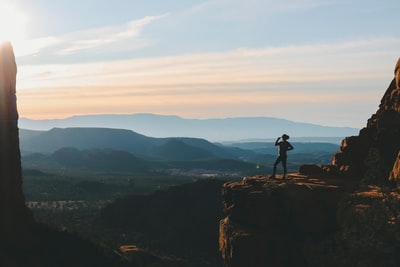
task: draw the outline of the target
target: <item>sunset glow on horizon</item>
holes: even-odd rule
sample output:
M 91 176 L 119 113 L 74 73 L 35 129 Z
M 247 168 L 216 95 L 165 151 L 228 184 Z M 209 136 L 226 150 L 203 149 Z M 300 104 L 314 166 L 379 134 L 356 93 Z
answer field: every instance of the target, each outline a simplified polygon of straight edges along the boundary
M 91 1 L 44 1 L 37 5 L 18 0 L 13 7 L 20 7 L 21 23 L 30 17 L 23 34 L 24 43 L 13 42 L 18 64 L 17 91 L 19 116 L 35 119 L 63 118 L 75 115 L 115 113 L 119 114 L 150 113 L 196 118 L 266 116 L 334 126 L 362 127 L 371 114 L 375 112 L 382 96 L 393 76 L 393 67 L 399 55 L 400 38 L 394 26 L 399 19 L 390 15 L 400 4 L 395 1 L 384 1 L 386 5 L 354 1 L 350 4 L 340 0 L 329 2 L 311 0 L 304 4 L 294 0 L 284 6 L 280 1 L 252 0 L 248 3 L 236 0 L 229 3 L 223 0 L 195 1 L 183 4 L 176 1 L 154 5 L 141 1 L 122 1 L 117 4 L 106 1 Z M 343 12 L 342 20 L 337 20 L 334 12 Z M 375 27 L 357 27 L 361 23 Z M 319 21 L 322 13 L 324 22 Z

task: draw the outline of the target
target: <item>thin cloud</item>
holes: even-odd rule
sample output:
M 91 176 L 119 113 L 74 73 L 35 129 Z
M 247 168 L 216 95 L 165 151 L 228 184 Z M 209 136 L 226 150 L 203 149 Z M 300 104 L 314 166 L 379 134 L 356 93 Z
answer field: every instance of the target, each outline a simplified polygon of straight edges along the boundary
M 374 64 L 374 62 L 396 58 L 397 49 L 400 44 L 400 39 L 392 38 L 327 44 L 278 47 L 269 47 L 258 49 L 245 48 L 219 53 L 192 54 L 164 57 L 75 64 L 60 64 L 33 66 L 22 66 L 20 72 L 20 79 L 23 87 L 42 86 L 51 87 L 56 84 L 85 85 L 89 86 L 102 84 L 118 86 L 132 86 L 153 84 L 160 87 L 169 85 L 188 84 L 262 83 L 295 82 L 299 83 L 306 82 L 324 81 L 328 82 L 367 79 L 375 79 L 377 75 L 381 75 L 392 66 Z M 45 72 L 47 78 L 42 77 Z M 51 70 L 51 76 L 47 70 Z
M 289 0 L 285 1 L 269 0 L 250 0 L 246 1 L 238 0 L 208 0 L 192 7 L 185 12 L 188 16 L 201 13 L 208 13 L 211 11 L 218 11 L 219 16 L 228 16 L 234 19 L 242 18 L 244 14 L 250 17 L 263 16 L 286 12 L 296 10 L 304 10 L 317 8 L 323 6 L 335 5 L 339 1 L 302 0 Z
M 94 29 L 73 33 L 64 38 L 71 44 L 66 48 L 59 51 L 59 55 L 69 55 L 75 53 L 79 51 L 91 49 L 120 42 L 129 39 L 138 38 L 142 32 L 144 27 L 149 24 L 153 22 L 166 16 L 166 15 L 159 16 L 148 16 L 143 18 L 139 20 L 129 21 L 128 23 L 114 27 L 106 27 L 98 29 Z
M 33 55 L 35 55 L 44 49 L 58 45 L 62 43 L 62 39 L 61 39 L 57 37 L 48 36 L 50 37 L 45 37 L 26 40 L 22 42 L 13 44 L 14 50 L 17 57 L 23 57 Z
M 168 14 L 157 16 L 147 16 L 141 19 L 129 21 L 125 24 L 112 27 L 107 27 L 97 28 L 65 34 L 58 36 L 51 36 L 26 40 L 23 42 L 14 44 L 14 49 L 17 57 L 22 58 L 27 56 L 38 55 L 46 57 L 52 54 L 60 56 L 66 56 L 75 54 L 81 52 L 87 53 L 89 51 L 110 45 L 120 48 L 119 44 L 128 41 L 136 40 L 133 44 L 128 45 L 130 49 L 136 49 L 149 44 L 142 36 L 144 28 L 148 25 L 168 15 Z
M 18 73 L 18 98 L 21 115 L 28 114 L 39 117 L 63 116 L 71 109 L 70 115 L 90 113 L 120 113 L 151 112 L 177 114 L 182 116 L 213 117 L 219 114 L 257 115 L 266 114 L 279 116 L 277 108 L 283 105 L 297 110 L 290 119 L 298 120 L 317 110 L 318 114 L 333 117 L 332 112 L 333 105 L 340 106 L 340 111 L 353 114 L 355 105 L 360 106 L 359 116 L 372 113 L 388 83 L 393 77 L 393 67 L 398 56 L 399 38 L 378 39 L 308 45 L 277 47 L 266 47 L 258 49 L 243 48 L 219 53 L 190 54 L 156 58 L 148 58 L 90 63 L 60 64 L 33 66 L 20 66 Z M 358 119 L 360 125 L 365 121 L 355 115 L 349 125 Z

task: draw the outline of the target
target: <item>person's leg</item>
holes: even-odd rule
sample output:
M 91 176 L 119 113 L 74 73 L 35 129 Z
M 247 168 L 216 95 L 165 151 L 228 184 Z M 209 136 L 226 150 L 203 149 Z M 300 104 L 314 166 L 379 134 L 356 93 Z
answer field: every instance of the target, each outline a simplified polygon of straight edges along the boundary
M 275 177 L 277 165 L 281 162 L 281 159 L 282 161 L 281 156 L 278 156 L 276 160 L 273 165 L 273 173 L 271 177 L 269 178 L 274 179 Z
M 287 157 L 280 157 L 282 158 L 282 162 L 283 170 L 284 171 L 283 174 L 283 179 L 287 178 L 286 177 L 287 171 L 287 164 L 286 166 L 287 161 Z

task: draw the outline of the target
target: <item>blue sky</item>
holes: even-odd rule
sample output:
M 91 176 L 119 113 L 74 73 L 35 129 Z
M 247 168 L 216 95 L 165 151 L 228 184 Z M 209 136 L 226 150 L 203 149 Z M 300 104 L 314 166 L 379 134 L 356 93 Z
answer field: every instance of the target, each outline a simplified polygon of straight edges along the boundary
M 397 14 L 400 7 L 400 1 L 318 0 L 203 0 L 168 1 L 152 0 L 117 0 L 113 1 L 95 0 L 40 0 L 30 1 L 16 0 L 11 2 L 14 20 L 23 21 L 21 33 L 12 39 L 19 69 L 17 87 L 20 117 L 37 118 L 61 118 L 79 114 L 132 113 L 153 113 L 179 116 L 189 118 L 211 118 L 257 116 L 268 116 L 326 125 L 363 127 L 370 115 L 376 111 L 382 96 L 393 76 L 394 65 L 400 55 L 400 18 Z

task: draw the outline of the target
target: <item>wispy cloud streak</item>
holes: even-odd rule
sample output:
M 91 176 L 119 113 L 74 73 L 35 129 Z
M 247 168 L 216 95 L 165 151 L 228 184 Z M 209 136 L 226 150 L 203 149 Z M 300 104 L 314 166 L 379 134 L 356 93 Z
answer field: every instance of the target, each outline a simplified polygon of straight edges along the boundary
M 68 114 L 153 112 L 202 117 L 213 117 L 226 114 L 257 115 L 264 114 L 279 116 L 279 107 L 284 106 L 287 112 L 293 109 L 292 117 L 287 118 L 302 121 L 310 112 L 314 114 L 312 122 L 317 123 L 326 116 L 334 117 L 346 112 L 354 115 L 339 119 L 342 125 L 354 125 L 354 120 L 360 120 L 359 116 L 372 113 L 393 73 L 392 66 L 397 56 L 400 39 L 387 38 L 371 40 L 313 45 L 274 47 L 255 49 L 244 48 L 220 53 L 192 54 L 165 57 L 76 64 L 61 64 L 20 67 L 18 78 L 18 93 L 21 106 L 20 113 L 40 117 L 49 117 L 48 110 L 52 109 L 51 116 L 56 117 Z M 342 109 L 340 114 L 331 114 L 334 107 Z M 359 113 L 354 113 L 354 106 L 359 106 Z M 46 107 L 46 112 L 40 111 L 42 106 Z
M 228 17 L 233 20 L 241 19 L 245 17 L 249 19 L 259 16 L 266 16 L 275 15 L 278 13 L 287 13 L 285 12 L 295 11 L 312 9 L 324 6 L 328 6 L 336 4 L 338 0 L 334 1 L 306 0 L 289 0 L 285 1 L 267 0 L 249 0 L 245 1 L 239 0 L 207 0 L 194 6 L 186 11 L 186 15 L 194 15 L 202 13 L 208 13 Z M 216 14 L 212 12 L 217 11 Z
M 147 16 L 141 19 L 129 21 L 122 25 L 110 26 L 85 30 L 65 34 L 57 36 L 51 36 L 25 40 L 24 43 L 17 44 L 15 47 L 17 58 L 35 55 L 40 55 L 42 61 L 47 61 L 45 59 L 55 55 L 64 57 L 79 53 L 86 53 L 104 47 L 108 46 L 112 52 L 114 45 L 117 49 L 119 48 L 118 44 L 124 42 L 130 41 L 132 43 L 125 45 L 131 49 L 141 46 L 145 43 L 142 38 L 142 33 L 144 28 L 151 23 L 169 15 L 165 14 L 158 16 Z
M 392 66 L 385 64 L 373 64 L 377 61 L 393 60 L 397 52 L 397 48 L 400 44 L 400 39 L 389 38 L 381 39 L 328 44 L 262 48 L 258 49 L 249 49 L 245 48 L 219 53 L 193 54 L 164 57 L 75 64 L 59 64 L 21 67 L 20 81 L 23 88 L 38 87 L 49 87 L 65 85 L 71 86 L 76 85 L 94 86 L 98 85 L 117 86 L 129 86 L 146 85 L 162 86 L 183 84 L 266 83 L 274 83 L 285 82 L 292 83 L 315 82 L 330 82 L 352 80 L 374 79 L 382 75 L 387 75 L 386 70 Z
M 78 32 L 70 34 L 64 37 L 66 43 L 69 43 L 68 47 L 59 51 L 59 55 L 68 55 L 79 51 L 86 50 L 106 45 L 108 45 L 130 39 L 139 37 L 144 27 L 152 22 L 161 18 L 165 16 L 148 16 L 139 20 L 130 21 L 124 25 L 113 27 L 106 27 L 98 29 L 91 30 Z

